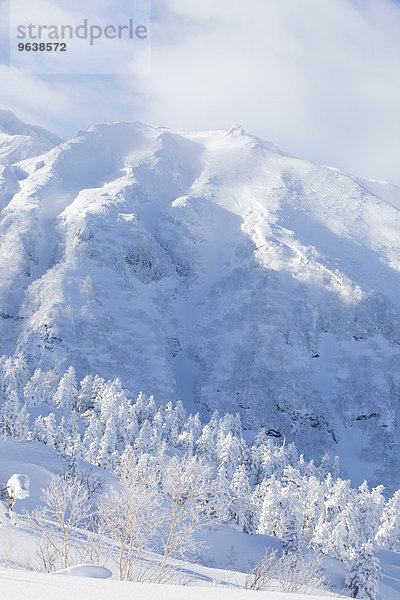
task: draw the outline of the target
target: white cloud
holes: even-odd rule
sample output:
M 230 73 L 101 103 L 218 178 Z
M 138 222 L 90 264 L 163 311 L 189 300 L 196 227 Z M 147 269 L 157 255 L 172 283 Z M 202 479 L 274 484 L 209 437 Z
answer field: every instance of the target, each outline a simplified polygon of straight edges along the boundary
M 153 0 L 153 59 L 152 74 L 146 77 L 104 78 L 48 78 L 44 80 L 1 70 L 2 81 L 8 76 L 8 83 L 0 93 L 0 104 L 13 108 L 23 116 L 36 118 L 41 113 L 40 123 L 65 134 L 96 121 L 123 119 L 133 119 L 185 129 L 225 128 L 238 120 L 250 131 L 273 141 L 289 152 L 366 176 L 384 179 L 400 184 L 397 158 L 400 154 L 400 120 L 398 114 L 400 103 L 400 43 L 399 38 L 400 6 L 390 0 L 220 0 Z
M 163 38 L 160 47 L 155 46 L 152 78 L 149 82 L 150 97 L 154 99 L 147 116 L 181 127 L 226 127 L 233 121 L 241 121 L 246 128 L 270 139 L 285 149 L 317 161 L 326 162 L 368 176 L 400 181 L 397 163 L 400 147 L 400 120 L 397 113 L 400 102 L 400 44 L 399 39 L 400 7 L 386 0 L 357 3 L 346 0 L 250 0 L 245 2 L 228 0 L 197 2 L 193 0 L 167 0 L 168 7 L 179 15 L 176 38 L 169 43 Z M 178 36 L 186 18 L 188 35 Z

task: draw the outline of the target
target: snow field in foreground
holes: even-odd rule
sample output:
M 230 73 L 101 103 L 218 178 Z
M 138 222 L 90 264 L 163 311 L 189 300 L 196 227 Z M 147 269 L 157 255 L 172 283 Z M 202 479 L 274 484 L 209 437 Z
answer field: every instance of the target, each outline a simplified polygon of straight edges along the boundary
M 0 584 L 4 598 L 17 598 L 21 600 L 41 600 L 55 598 L 59 600 L 116 600 L 152 600 L 156 598 L 160 600 L 187 600 L 190 596 L 190 600 L 249 600 L 257 598 L 256 592 L 244 590 L 213 588 L 168 586 L 168 585 L 158 586 L 151 584 L 97 580 L 80 577 L 66 579 L 57 575 L 46 574 L 0 569 Z M 268 600 L 303 600 L 309 596 L 271 592 L 262 592 L 257 595 Z M 326 600 L 326 596 L 311 596 L 316 600 Z

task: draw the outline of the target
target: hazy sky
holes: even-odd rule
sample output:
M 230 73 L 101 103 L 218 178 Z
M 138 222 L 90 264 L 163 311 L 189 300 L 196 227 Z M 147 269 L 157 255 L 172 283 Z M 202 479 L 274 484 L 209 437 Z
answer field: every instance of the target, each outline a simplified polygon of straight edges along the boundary
M 0 42 L 0 107 L 11 109 L 21 118 L 46 127 L 65 137 L 98 121 L 134 120 L 181 129 L 225 129 L 237 121 L 248 131 L 270 140 L 287 152 L 321 163 L 339 167 L 360 175 L 400 183 L 400 3 L 389 0 L 153 0 L 152 45 L 152 69 L 150 75 L 102 76 L 38 76 L 8 68 L 5 39 L 7 23 L 3 15 L 2 45 Z M 130 0 L 124 0 L 126 16 L 130 14 Z M 72 2 L 55 0 L 68 9 Z M 103 8 L 115 4 L 96 0 Z

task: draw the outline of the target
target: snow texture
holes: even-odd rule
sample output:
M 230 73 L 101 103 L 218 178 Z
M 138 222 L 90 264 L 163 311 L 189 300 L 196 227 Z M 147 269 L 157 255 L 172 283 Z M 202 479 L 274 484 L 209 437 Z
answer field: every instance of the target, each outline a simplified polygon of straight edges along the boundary
M 202 600 L 206 597 L 210 600 L 250 600 L 255 596 L 253 591 L 226 589 L 213 587 L 209 588 L 195 587 L 191 588 L 174 586 L 157 586 L 153 584 L 134 583 L 130 582 L 104 581 L 99 582 L 95 580 L 82 578 L 71 579 L 67 585 L 56 575 L 23 572 L 0 569 L 0 579 L 3 592 L 5 597 L 27 598 L 31 600 L 42 600 L 46 598 L 53 597 L 59 600 L 69 600 L 73 598 L 77 600 L 124 600 L 132 598 L 136 600 L 152 600 L 156 597 L 161 597 L 165 600 L 186 600 L 189 594 L 192 600 Z M 275 593 L 264 592 L 263 597 L 267 600 L 306 600 L 309 596 L 295 594 Z M 316 600 L 326 600 L 326 596 L 312 596 Z
M 61 571 L 54 573 L 66 576 L 81 577 L 99 579 L 108 579 L 112 577 L 112 572 L 108 569 L 104 567 L 87 564 L 80 565 L 75 565 L 67 568 Z

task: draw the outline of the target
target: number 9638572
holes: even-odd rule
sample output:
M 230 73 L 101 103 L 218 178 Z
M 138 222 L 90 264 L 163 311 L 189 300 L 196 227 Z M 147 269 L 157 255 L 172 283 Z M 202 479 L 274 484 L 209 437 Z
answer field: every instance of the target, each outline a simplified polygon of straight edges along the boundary
M 45 52 L 59 51 L 63 52 L 67 50 L 67 46 L 66 43 L 52 43 L 48 42 L 46 43 L 43 42 L 39 43 L 18 43 L 18 50 L 22 52 L 22 51 Z

